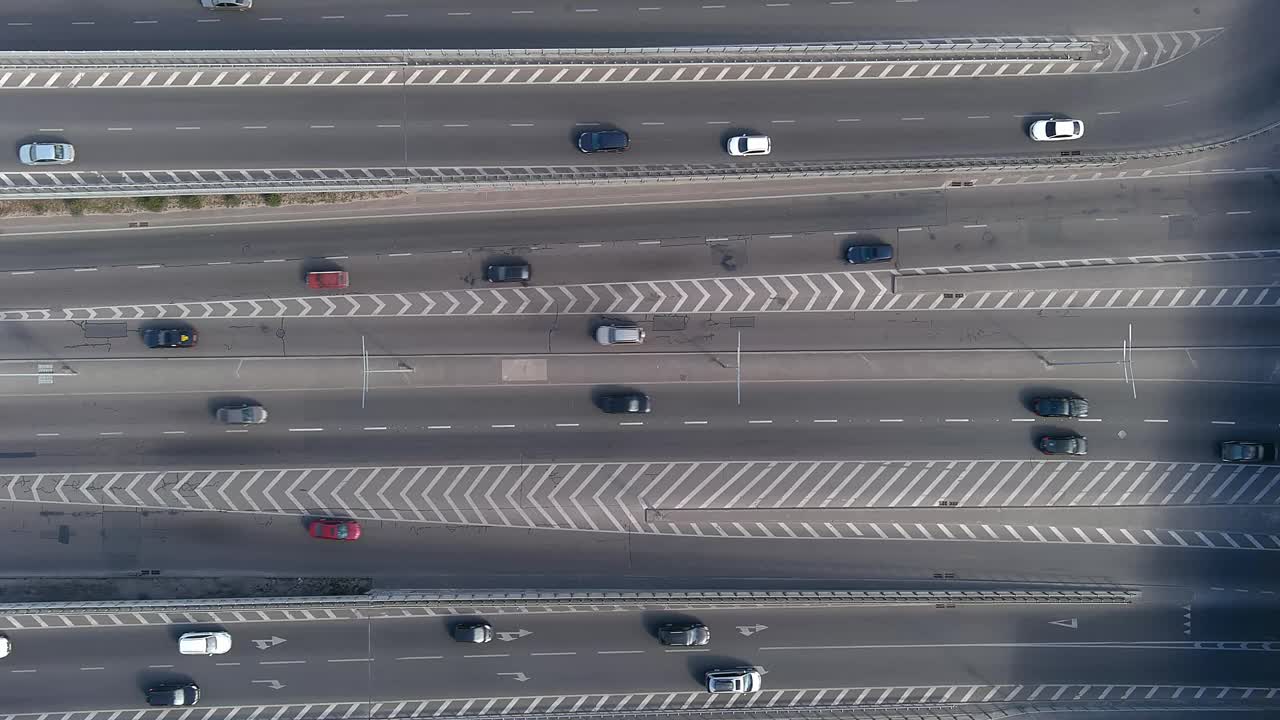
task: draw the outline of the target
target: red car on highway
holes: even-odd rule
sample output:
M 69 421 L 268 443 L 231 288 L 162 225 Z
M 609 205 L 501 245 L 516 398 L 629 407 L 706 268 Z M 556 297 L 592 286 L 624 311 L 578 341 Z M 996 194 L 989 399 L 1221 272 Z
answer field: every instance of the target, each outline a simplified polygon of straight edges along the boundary
M 310 522 L 308 526 L 309 533 L 313 538 L 346 541 L 354 541 L 359 539 L 361 535 L 361 526 L 357 521 L 336 519 L 318 519 Z
M 309 272 L 306 277 L 308 287 L 312 289 L 327 290 L 346 289 L 349 285 L 349 276 L 347 271 L 319 271 L 317 272 Z

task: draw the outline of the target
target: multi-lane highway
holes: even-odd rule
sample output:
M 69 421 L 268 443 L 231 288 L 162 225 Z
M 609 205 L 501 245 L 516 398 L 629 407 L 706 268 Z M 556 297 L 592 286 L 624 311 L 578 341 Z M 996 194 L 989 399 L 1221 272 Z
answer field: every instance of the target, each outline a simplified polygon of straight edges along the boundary
M 213 12 L 201 9 L 197 1 L 134 0 L 109 10 L 67 0 L 44 2 L 14 0 L 6 8 L 7 25 L 0 29 L 0 45 L 17 50 L 105 50 L 359 48 L 494 48 L 659 46 L 754 42 L 802 42 L 1006 34 L 1032 36 L 1122 32 L 1153 25 L 1176 30 L 1230 24 L 1265 26 L 1274 9 L 1267 3 L 1250 0 L 1221 0 L 1213 3 L 1161 0 L 1115 3 L 1104 0 L 1082 0 L 1067 6 L 1046 0 L 984 0 L 962 4 L 826 0 L 754 3 L 711 3 L 698 0 L 562 3 L 528 0 L 517 5 L 459 0 L 423 4 L 406 0 L 262 0 L 251 13 Z
M 924 694 L 955 701 L 987 699 L 992 686 L 1001 686 L 1000 700 L 1049 700 L 1061 686 L 1075 686 L 1072 700 L 1094 699 L 1109 686 L 1117 701 L 1131 698 L 1130 686 L 1167 688 L 1147 697 L 1167 700 L 1177 687 L 1191 696 L 1204 687 L 1259 687 L 1259 700 L 1274 696 L 1274 643 L 1260 643 L 1275 626 L 1251 612 L 1234 619 L 1231 606 L 1207 604 L 1196 608 L 1194 637 L 1185 632 L 1188 597 L 1171 597 L 1130 606 L 1036 606 L 770 609 L 500 615 L 484 618 L 494 626 L 495 640 L 487 645 L 459 644 L 449 636 L 449 628 L 475 615 L 312 621 L 227 623 L 235 641 L 230 654 L 208 657 L 178 656 L 175 637 L 184 628 L 161 625 L 10 631 L 22 657 L 6 664 L 23 679 L 6 690 L 6 713 L 120 709 L 138 707 L 143 685 L 173 678 L 194 678 L 211 705 L 310 704 L 317 714 L 330 704 L 423 702 L 454 715 L 480 714 L 496 701 L 580 706 L 582 697 L 622 709 L 716 701 L 698 689 L 705 670 L 751 664 L 766 671 L 760 704 L 876 704 L 891 687 L 897 704 Z M 654 637 L 659 624 L 700 619 L 712 630 L 711 645 L 701 648 L 663 648 Z M 1259 643 L 1253 652 L 1233 648 L 1240 641 Z
M 448 630 L 474 611 L 241 614 L 92 613 L 0 617 L 13 651 L 0 662 L 0 720 L 307 720 L 919 705 L 1000 713 L 1122 708 L 1137 716 L 1169 707 L 1274 711 L 1280 463 L 1224 463 L 1222 441 L 1275 442 L 1280 258 L 1275 151 L 1265 135 L 1220 151 L 1083 167 L 750 186 L 569 187 L 541 193 L 391 199 L 350 208 L 251 209 L 129 218 L 7 218 L 0 246 L 0 592 L 7 598 L 85 599 L 106 580 L 134 578 L 117 593 L 203 595 L 260 587 L 879 588 L 1120 586 L 1144 591 L 1136 604 L 1096 606 L 723 607 L 710 611 L 495 612 L 493 644 L 459 645 Z M 902 59 L 639 67 L 634 53 L 597 67 L 435 67 L 242 69 L 9 67 L 0 76 L 4 136 L 74 141 L 76 165 L 25 175 L 13 156 L 0 160 L 0 191 L 36 181 L 74 188 L 101 171 L 130 184 L 246 170 L 309 168 L 369 179 L 408 168 L 542 168 L 560 178 L 597 168 L 742 166 L 1140 151 L 1236 136 L 1275 122 L 1275 8 L 1265 2 L 877 2 L 434 3 L 261 0 L 246 14 L 140 0 L 110 8 L 10 2 L 0 40 L 11 51 L 613 47 L 935 38 L 978 44 L 1088 39 L 1099 60 Z M 200 683 L 206 712 L 140 711 L 146 686 L 180 678 Z M 705 670 L 746 665 L 761 669 L 765 692 L 746 697 L 706 694 Z M 674 649 L 655 642 L 659 623 L 696 617 L 713 628 L 709 648 Z M 1031 143 L 1027 123 L 1056 113 L 1085 120 L 1085 139 L 1068 144 Z M 218 628 L 234 633 L 231 653 L 205 658 L 177 654 L 178 632 Z M 579 131 L 625 127 L 633 144 L 625 155 L 583 156 L 573 145 Z M 1037 418 L 1032 401 L 1042 395 L 1088 397 L 1087 418 Z M 724 139 L 745 130 L 773 136 L 770 158 L 727 158 Z M 600 395 L 627 389 L 650 394 L 651 414 L 602 414 Z M 318 541 L 307 522 L 325 516 L 360 521 L 359 542 Z M 645 329 L 644 344 L 601 347 L 591 331 L 619 319 Z M 141 335 L 168 326 L 198 332 L 196 348 L 147 349 Z M 1086 456 L 1044 457 L 1038 439 L 1071 432 L 1089 438 Z M 270 410 L 264 425 L 225 426 L 216 410 L 250 402 Z M 845 265 L 846 249 L 866 242 L 892 245 L 892 263 Z M 486 264 L 530 262 L 529 283 L 489 286 Z M 350 288 L 308 290 L 308 271 L 347 270 Z

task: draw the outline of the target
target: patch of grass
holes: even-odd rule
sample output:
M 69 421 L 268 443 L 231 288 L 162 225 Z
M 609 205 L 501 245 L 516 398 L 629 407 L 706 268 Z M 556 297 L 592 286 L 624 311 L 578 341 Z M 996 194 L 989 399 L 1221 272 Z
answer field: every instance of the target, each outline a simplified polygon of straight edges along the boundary
M 143 210 L 154 212 L 160 212 L 166 209 L 169 203 L 169 198 L 161 196 L 147 196 L 134 198 L 135 203 Z
M 76 198 L 67 198 L 62 201 L 67 212 L 73 216 L 82 216 L 85 212 L 87 203 L 84 199 Z
M 222 203 L 224 207 L 239 207 L 242 203 L 242 196 L 235 194 L 224 194 L 222 197 Z
M 178 201 L 179 208 L 187 209 L 201 209 L 204 205 L 204 197 L 199 195 L 188 195 L 186 196 L 179 196 Z
M 266 193 L 261 196 L 265 205 L 269 207 L 280 207 L 283 203 L 283 199 L 280 193 Z

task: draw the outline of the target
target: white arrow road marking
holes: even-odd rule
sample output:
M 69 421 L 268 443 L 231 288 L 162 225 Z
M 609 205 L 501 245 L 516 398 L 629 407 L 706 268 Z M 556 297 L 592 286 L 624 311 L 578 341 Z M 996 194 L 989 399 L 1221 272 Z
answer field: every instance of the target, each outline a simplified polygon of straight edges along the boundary
M 501 672 L 496 674 L 500 676 L 507 676 L 511 677 L 517 681 L 522 683 L 528 681 L 529 677 L 523 672 Z
M 286 686 L 286 685 L 275 679 L 268 680 L 252 680 L 251 683 L 262 684 L 266 684 L 274 690 L 279 690 Z
M 1055 625 L 1072 629 L 1078 629 L 1078 619 L 1076 618 L 1064 619 L 1066 620 L 1051 621 L 1049 624 Z
M 267 639 L 253 639 L 252 641 L 259 650 L 265 650 L 280 644 L 286 642 L 286 639 L 274 635 Z
M 510 642 L 523 637 L 533 634 L 531 631 L 522 628 L 515 631 L 506 631 L 496 633 L 499 639 L 504 642 Z
M 737 626 L 738 632 L 744 636 L 748 637 L 769 628 L 768 626 L 761 624 L 746 626 Z

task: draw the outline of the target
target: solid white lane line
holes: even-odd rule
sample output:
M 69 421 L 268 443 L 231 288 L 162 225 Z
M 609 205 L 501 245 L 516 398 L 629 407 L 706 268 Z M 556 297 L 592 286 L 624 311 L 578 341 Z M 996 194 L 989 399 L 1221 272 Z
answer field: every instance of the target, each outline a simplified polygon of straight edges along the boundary
M 287 432 L 320 432 L 324 431 L 324 428 L 289 428 Z
M 578 654 L 575 652 L 535 652 L 529 654 L 532 656 L 572 656 Z
M 186 431 L 176 430 L 178 431 L 163 431 L 163 435 L 171 435 L 186 434 Z
M 966 423 L 970 422 L 970 419 L 964 418 L 948 418 L 943 421 L 949 423 Z
M 341 658 L 339 659 L 328 659 L 327 662 L 332 663 L 361 662 L 372 662 L 374 658 Z
M 619 422 L 618 424 L 621 426 L 641 426 L 645 423 L 641 421 L 631 421 L 629 422 Z
M 900 418 L 895 418 L 889 419 L 883 418 L 878 421 L 882 423 L 901 423 L 905 420 Z
M 646 651 L 640 650 L 614 650 L 612 651 L 596 651 L 596 654 L 608 655 L 625 654 L 641 654 Z
M 1167 419 L 1144 419 L 1144 423 L 1167 423 L 1170 421 Z
M 363 430 L 368 431 L 384 431 L 388 429 L 387 426 L 371 426 L 369 427 L 364 427 Z
M 450 425 L 430 425 L 426 428 L 430 430 L 435 429 L 450 429 L 453 427 Z
M 464 655 L 463 658 L 480 658 L 503 657 L 510 657 L 510 654 L 476 654 L 474 655 Z
M 1236 210 L 1234 211 L 1230 211 L 1226 212 L 1226 215 L 1245 215 L 1253 213 L 1251 210 Z
M 1234 425 L 1237 423 L 1234 421 L 1227 421 L 1213 420 L 1210 424 L 1219 425 Z
M 556 423 L 555 426 L 558 427 L 580 427 L 579 423 Z
M 398 660 L 426 660 L 443 659 L 443 656 L 406 656 L 395 658 Z
M 683 424 L 688 425 L 704 425 L 708 424 L 708 421 L 702 420 L 700 421 L 684 421 Z
M 259 664 L 266 665 L 275 665 L 298 664 L 303 664 L 307 662 L 304 660 L 279 660 L 277 661 L 260 661 Z M 334 662 L 332 659 L 330 662 Z
M 1014 422 L 1035 422 L 1035 418 L 1013 418 L 1009 421 Z
M 513 424 L 492 424 L 490 428 L 514 428 L 517 426 Z
M 816 423 L 837 423 L 840 421 L 837 419 L 815 419 L 811 422 Z
M 1078 418 L 1079 422 L 1102 422 L 1102 418 Z

